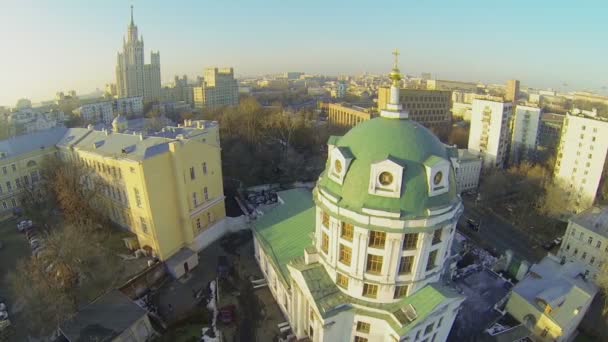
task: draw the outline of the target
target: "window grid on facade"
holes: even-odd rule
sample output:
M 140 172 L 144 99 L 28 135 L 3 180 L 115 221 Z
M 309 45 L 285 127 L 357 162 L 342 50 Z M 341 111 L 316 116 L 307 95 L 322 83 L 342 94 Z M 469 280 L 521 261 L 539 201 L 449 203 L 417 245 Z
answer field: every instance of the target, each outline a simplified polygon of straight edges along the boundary
M 342 222 L 341 226 L 341 230 L 340 237 L 348 241 L 352 241 L 353 239 L 353 232 L 354 228 L 353 225 L 345 222 Z
M 437 254 L 437 250 L 435 250 L 431 252 L 430 251 L 429 255 L 426 268 L 427 271 L 431 270 L 436 267 L 435 266 Z
M 195 171 L 194 167 L 190 167 L 190 176 L 191 180 L 194 180 L 195 178 Z
M 383 257 L 378 255 L 368 254 L 367 261 L 366 271 L 370 273 L 381 273 L 383 261 Z
M 403 285 L 401 286 L 397 286 L 395 287 L 394 298 L 395 299 L 401 298 L 406 296 L 407 295 L 408 287 L 407 285 Z
M 370 231 L 369 239 L 369 243 L 368 246 L 371 247 L 380 248 L 384 248 L 386 237 L 386 233 L 384 232 L 374 231 Z
M 371 325 L 368 323 L 360 321 L 357 321 L 356 330 L 357 332 L 368 333 L 370 332 Z
M 329 215 L 325 212 L 323 212 L 322 215 L 322 223 L 325 227 L 329 228 L 329 219 L 330 221 Z
M 146 221 L 144 217 L 140 217 L 141 227 L 143 232 L 147 234 L 148 233 L 148 229 Z
M 349 282 L 349 278 L 346 276 L 340 273 L 337 273 L 337 277 L 336 281 L 337 285 L 345 289 L 348 289 Z
M 344 245 L 340 244 L 339 255 L 339 261 L 344 264 L 350 266 L 352 253 L 351 248 Z
M 373 298 L 377 298 L 378 286 L 372 284 L 364 283 L 362 295 L 366 297 Z
M 437 244 L 441 242 L 441 238 L 443 229 L 438 229 L 433 232 L 432 246 L 433 245 Z
M 403 256 L 402 258 L 401 256 L 401 261 L 399 267 L 399 274 L 406 274 L 411 273 L 414 259 L 414 256 Z
M 410 234 L 405 234 L 404 237 L 403 246 L 403 250 L 411 250 L 416 249 L 418 239 L 418 235 L 417 233 L 414 233 Z
M 136 188 L 132 189 L 134 190 L 135 199 L 137 207 L 141 208 L 142 207 L 142 203 L 140 193 L 138 189 Z
M 323 232 L 322 231 L 322 236 L 321 247 L 322 251 L 326 254 L 328 253 L 329 242 L 329 238 L 327 234 Z

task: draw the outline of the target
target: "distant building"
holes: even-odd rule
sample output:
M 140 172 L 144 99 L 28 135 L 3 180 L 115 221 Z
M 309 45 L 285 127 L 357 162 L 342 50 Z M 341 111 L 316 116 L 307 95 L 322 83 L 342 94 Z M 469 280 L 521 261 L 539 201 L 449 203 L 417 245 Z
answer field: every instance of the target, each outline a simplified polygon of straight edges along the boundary
M 557 254 L 562 259 L 566 261 L 576 261 L 581 263 L 584 267 L 584 275 L 591 279 L 595 279 L 605 263 L 608 262 L 608 207 L 602 207 L 594 206 L 574 216 L 570 217 L 567 228 L 564 234 L 561 246 Z
M 59 327 L 59 331 L 68 342 L 87 341 L 104 341 L 121 342 L 125 341 L 138 342 L 142 342 L 149 341 L 155 334 L 146 311 L 117 289 L 105 294 L 86 306 L 79 310 L 74 317 L 64 323 Z
M 343 104 L 320 103 L 319 108 L 320 106 L 321 111 L 327 115 L 329 124 L 331 125 L 345 127 L 353 127 L 360 123 L 371 119 L 372 117 L 371 113 L 360 107 L 350 106 Z
M 575 92 L 574 95 L 574 100 L 586 101 L 590 102 L 601 103 L 607 105 L 608 105 L 608 97 L 588 92 Z
M 475 99 L 472 104 L 471 125 L 468 144 L 468 149 L 480 153 L 484 161 L 484 167 L 496 167 L 500 168 L 504 167 L 506 160 L 509 143 L 511 139 L 510 123 L 512 112 L 512 103 L 499 99 Z
M 144 107 L 144 101 L 143 96 L 137 96 L 133 97 L 118 98 L 113 101 L 114 111 L 116 115 L 122 115 L 129 118 L 135 117 L 143 115 Z
M 343 98 L 346 96 L 347 90 L 347 86 L 346 84 L 342 82 L 338 82 L 335 87 L 331 92 L 331 96 L 334 98 L 339 98 L 337 99 Z
M 563 199 L 570 203 L 571 213 L 577 213 L 590 207 L 594 203 L 606 159 L 606 154 L 608 150 L 608 119 L 597 116 L 597 112 L 587 111 L 582 111 L 575 109 L 565 117 L 554 170 L 554 179 L 561 181 L 567 192 L 567 198 Z
M 562 128 L 565 117 L 565 115 L 553 113 L 541 113 L 540 123 L 538 137 L 538 147 L 543 150 L 549 151 L 552 153 L 556 151 L 560 141 Z
M 302 75 L 306 74 L 303 72 L 285 72 L 283 77 L 289 80 L 294 80 L 299 79 Z
M 470 191 L 476 191 L 478 187 L 482 166 L 482 159 L 477 153 L 464 149 L 458 149 L 458 154 L 456 158 L 451 158 L 454 168 L 457 188 L 459 193 Z
M 143 36 L 138 38 L 138 29 L 133 20 L 133 6 L 131 6 L 131 21 L 129 26 L 126 40 L 123 38 L 123 51 L 118 53 L 117 57 L 116 74 L 116 82 L 117 94 L 118 98 L 143 96 L 144 102 L 156 101 L 160 100 L 161 92 L 160 63 L 160 57 L 159 52 L 151 52 L 151 64 L 144 64 L 144 45 Z
M 458 102 L 452 102 L 452 110 L 451 108 L 452 115 L 454 120 L 460 120 L 469 122 L 471 121 L 472 105 L 473 104 Z
M 513 102 L 515 104 L 519 96 L 520 82 L 519 80 L 508 80 L 507 83 L 506 89 L 505 100 Z
M 535 106 L 523 105 L 516 105 L 512 123 L 512 135 L 510 151 L 511 155 L 511 162 L 518 163 L 523 160 L 534 158 L 537 145 L 538 134 L 540 125 L 541 109 Z
M 193 106 L 194 104 L 193 90 L 194 86 L 188 84 L 188 79 L 186 75 L 183 75 L 183 77 L 175 76 L 173 84 L 171 86 L 163 88 L 163 95 L 162 97 L 164 102 L 185 102 Z
M 86 123 L 103 123 L 110 124 L 114 118 L 114 106 L 112 101 L 106 101 L 104 102 L 94 103 L 82 105 L 74 111 L 74 114 L 82 119 Z
M 32 104 L 30 100 L 26 98 L 23 98 L 18 100 L 15 106 L 15 109 L 18 110 L 32 108 Z
M 204 74 L 204 80 L 200 86 L 193 88 L 194 106 L 198 109 L 207 109 L 216 108 L 224 106 L 235 106 L 239 104 L 238 84 L 234 76 L 234 72 L 233 68 L 206 68 Z
M 105 85 L 105 94 L 110 97 L 113 97 L 117 96 L 117 90 L 116 83 L 109 83 Z
M 80 100 L 75 91 L 69 91 L 67 95 L 63 92 L 59 92 L 56 94 L 55 101 L 56 104 L 59 108 L 68 112 L 76 108 L 80 105 Z
M 478 91 L 478 87 L 477 83 L 467 82 L 454 81 L 442 80 L 432 80 L 428 79 L 430 80 L 426 80 L 427 90 L 441 90 L 450 91 L 459 90 L 469 92 L 474 92 L 474 93 Z
M 511 294 L 506 305 L 506 311 L 529 330 L 534 341 L 553 341 L 564 342 L 571 341 L 576 334 L 576 329 L 588 310 L 594 297 L 598 293 L 598 288 L 581 274 L 583 268 L 579 263 L 569 262 L 562 265 L 555 257 L 547 256 L 538 263 L 532 266 L 527 276 L 513 287 Z
M 17 135 L 31 133 L 38 131 L 46 130 L 58 126 L 62 126 L 66 118 L 64 113 L 62 111 L 54 110 L 47 110 L 43 108 L 25 108 L 17 111 L 6 113 L 8 132 L 11 135 Z
M 399 94 L 401 103 L 404 109 L 409 112 L 409 117 L 437 133 L 448 133 L 452 124 L 451 97 L 451 91 L 435 90 L 405 89 L 401 88 Z M 381 86 L 378 90 L 378 109 L 382 110 L 386 109 L 390 96 L 390 88 Z

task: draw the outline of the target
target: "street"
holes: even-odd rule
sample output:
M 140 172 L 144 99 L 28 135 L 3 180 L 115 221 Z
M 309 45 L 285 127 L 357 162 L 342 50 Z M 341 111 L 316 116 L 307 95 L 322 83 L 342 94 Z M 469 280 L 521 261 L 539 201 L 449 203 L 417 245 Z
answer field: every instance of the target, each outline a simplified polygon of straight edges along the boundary
M 501 254 L 510 249 L 513 251 L 516 258 L 523 259 L 533 263 L 538 261 L 548 253 L 529 236 L 516 228 L 509 222 L 496 215 L 486 208 L 474 205 L 473 201 L 464 200 L 465 210 L 459 221 L 458 230 L 472 240 L 486 248 L 494 249 Z M 481 223 L 479 231 L 473 231 L 466 222 L 467 218 L 473 218 Z

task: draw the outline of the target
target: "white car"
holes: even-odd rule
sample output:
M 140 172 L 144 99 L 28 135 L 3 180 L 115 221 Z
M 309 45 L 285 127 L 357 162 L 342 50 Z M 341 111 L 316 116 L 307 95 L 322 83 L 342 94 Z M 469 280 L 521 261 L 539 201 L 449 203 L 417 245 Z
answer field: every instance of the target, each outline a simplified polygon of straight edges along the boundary
M 33 222 L 30 220 L 24 220 L 22 221 L 21 221 L 17 224 L 17 228 L 19 232 L 22 232 L 28 228 L 32 227 L 33 226 Z

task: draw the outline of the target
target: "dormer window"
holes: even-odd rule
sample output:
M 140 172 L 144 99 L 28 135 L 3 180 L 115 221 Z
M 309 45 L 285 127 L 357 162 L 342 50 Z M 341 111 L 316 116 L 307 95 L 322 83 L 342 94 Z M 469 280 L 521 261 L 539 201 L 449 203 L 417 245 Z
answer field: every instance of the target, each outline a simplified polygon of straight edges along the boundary
M 386 197 L 399 198 L 401 195 L 401 188 L 405 167 L 395 160 L 388 158 L 389 159 L 372 164 L 370 172 L 369 193 L 375 195 Z
M 427 176 L 429 196 L 434 196 L 439 195 L 445 193 L 449 191 L 449 179 L 450 163 L 448 160 L 441 158 L 437 156 L 431 156 L 422 164 L 424 164 Z
M 350 151 L 350 149 L 346 147 L 333 147 L 330 152 L 330 157 L 329 178 L 341 185 L 343 184 L 344 178 L 352 161 L 354 157 Z

